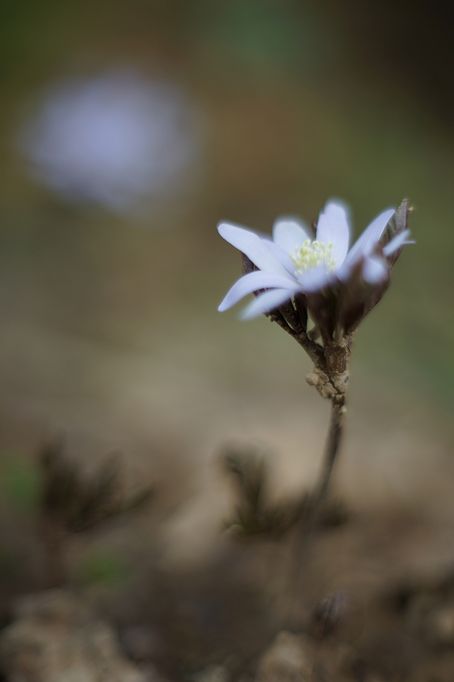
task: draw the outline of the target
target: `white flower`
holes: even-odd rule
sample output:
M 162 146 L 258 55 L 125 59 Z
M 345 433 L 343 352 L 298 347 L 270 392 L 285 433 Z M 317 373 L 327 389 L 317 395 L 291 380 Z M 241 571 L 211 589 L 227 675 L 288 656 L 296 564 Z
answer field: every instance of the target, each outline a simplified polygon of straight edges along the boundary
M 302 222 L 294 218 L 279 218 L 274 225 L 272 240 L 235 225 L 223 222 L 218 227 L 219 234 L 228 242 L 242 252 L 257 269 L 242 276 L 230 289 L 219 306 L 218 311 L 227 310 L 248 294 L 265 291 L 257 296 L 245 309 L 242 314 L 243 319 L 249 319 L 278 308 L 298 294 L 304 294 L 308 301 L 320 293 L 339 291 L 359 274 L 363 283 L 376 290 L 387 283 L 392 265 L 401 248 L 408 242 L 409 229 L 401 229 L 383 246 L 383 239 L 388 225 L 395 214 L 395 208 L 387 209 L 375 218 L 349 250 L 350 234 L 348 211 L 345 205 L 339 201 L 333 200 L 327 203 L 317 222 L 315 238 L 311 230 Z

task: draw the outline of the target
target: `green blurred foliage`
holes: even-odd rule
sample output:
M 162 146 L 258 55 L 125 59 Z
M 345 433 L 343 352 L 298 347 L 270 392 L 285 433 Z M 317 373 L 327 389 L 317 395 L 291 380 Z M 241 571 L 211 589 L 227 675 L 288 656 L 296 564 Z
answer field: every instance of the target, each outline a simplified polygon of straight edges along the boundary
M 7 504 L 18 511 L 23 512 L 30 512 L 35 511 L 38 507 L 41 490 L 41 485 L 40 478 L 33 461 L 7 455 L 0 456 L 0 479 L 1 495 Z
M 217 5 L 206 0 L 200 0 L 192 5 L 191 20 L 189 25 L 195 34 L 200 36 L 212 54 L 216 55 L 230 68 L 234 67 L 252 69 L 255 77 L 266 78 L 277 70 L 292 75 L 297 71 L 302 69 L 306 72 L 320 60 L 327 44 L 319 40 L 321 29 L 316 14 L 309 6 L 304 7 L 297 1 L 284 2 L 252 0 L 246 3 L 242 0 L 234 0 L 228 3 Z
M 129 567 L 125 559 L 111 550 L 93 550 L 89 555 L 79 562 L 75 569 L 75 577 L 78 583 L 85 586 L 89 586 L 98 585 L 108 587 L 118 587 L 124 584 L 128 579 L 130 575 Z

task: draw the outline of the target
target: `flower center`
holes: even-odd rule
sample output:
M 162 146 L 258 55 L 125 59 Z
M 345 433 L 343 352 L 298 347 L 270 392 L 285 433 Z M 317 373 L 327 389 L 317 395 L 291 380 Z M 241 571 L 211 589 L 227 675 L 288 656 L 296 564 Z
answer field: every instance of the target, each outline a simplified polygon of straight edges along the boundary
M 336 266 L 333 255 L 333 242 L 326 243 L 316 240 L 312 241 L 308 239 L 293 253 L 292 257 L 296 270 L 301 272 L 324 264 L 329 270 L 334 270 Z

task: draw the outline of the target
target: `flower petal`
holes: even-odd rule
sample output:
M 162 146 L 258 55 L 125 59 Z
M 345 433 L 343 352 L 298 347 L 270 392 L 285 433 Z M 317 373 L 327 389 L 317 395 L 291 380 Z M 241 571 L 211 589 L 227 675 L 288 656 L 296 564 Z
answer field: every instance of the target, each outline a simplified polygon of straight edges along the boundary
M 316 236 L 318 241 L 332 245 L 332 254 L 337 268 L 341 265 L 347 255 L 349 243 L 350 233 L 348 213 L 347 207 L 339 201 L 331 201 L 326 204 L 324 211 L 320 214 L 317 225 L 317 231 Z
M 253 300 L 243 311 L 241 315 L 242 320 L 251 319 L 260 315 L 260 314 L 267 313 L 274 309 L 288 300 L 292 297 L 292 291 L 288 289 L 274 289 L 274 290 L 266 292 Z
M 221 223 L 218 227 L 219 234 L 228 242 L 248 257 L 255 266 L 266 272 L 272 272 L 280 274 L 286 274 L 285 269 L 270 249 L 266 240 L 263 240 L 253 232 L 229 223 Z
M 391 208 L 384 211 L 377 216 L 362 233 L 350 250 L 346 258 L 345 263 L 349 265 L 356 263 L 361 256 L 369 256 L 382 235 L 384 230 L 388 224 L 395 212 L 395 208 Z
M 245 296 L 257 290 L 273 287 L 286 288 L 293 290 L 295 286 L 295 282 L 288 276 L 277 275 L 272 273 L 267 273 L 260 271 L 254 271 L 243 276 L 232 286 L 218 307 L 218 311 L 222 312 L 232 307 Z
M 372 256 L 365 259 L 363 266 L 363 277 L 366 282 L 371 285 L 374 285 L 382 283 L 388 278 L 389 272 L 389 267 L 383 259 L 376 256 Z
M 391 240 L 383 249 L 383 254 L 387 257 L 391 256 L 403 246 L 407 244 L 415 243 L 412 241 L 408 241 L 408 237 L 410 236 L 410 230 L 407 229 L 394 236 Z
M 294 218 L 288 217 L 284 217 L 277 219 L 273 226 L 273 237 L 274 243 L 282 249 L 288 254 L 292 255 L 306 240 L 311 240 L 312 238 L 309 230 L 302 222 Z
M 295 271 L 295 265 L 292 259 L 287 252 L 269 238 L 267 237 L 262 237 L 262 241 L 266 246 L 271 253 L 283 266 L 287 272 L 293 275 Z
M 297 275 L 297 279 L 301 286 L 301 290 L 306 293 L 311 293 L 326 287 L 333 278 L 332 274 L 325 265 L 321 265 L 307 270 Z

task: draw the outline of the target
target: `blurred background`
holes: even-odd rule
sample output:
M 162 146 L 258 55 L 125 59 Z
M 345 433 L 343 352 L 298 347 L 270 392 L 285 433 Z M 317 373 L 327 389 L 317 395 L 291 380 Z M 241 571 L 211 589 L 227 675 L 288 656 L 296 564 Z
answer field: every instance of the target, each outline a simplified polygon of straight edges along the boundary
M 328 408 L 304 382 L 310 363 L 296 344 L 264 318 L 241 324 L 232 312 L 220 315 L 215 308 L 241 269 L 238 254 L 218 237 L 215 224 L 224 219 L 267 232 L 278 215 L 297 214 L 310 222 L 330 196 L 341 197 L 351 205 L 357 235 L 378 212 L 408 196 L 414 207 L 410 226 L 417 243 L 402 254 L 386 297 L 362 325 L 355 340 L 349 428 L 338 476 L 339 491 L 358 509 L 383 509 L 433 520 L 427 535 L 402 533 L 408 542 L 398 562 L 430 566 L 452 562 L 451 442 L 454 381 L 452 296 L 454 247 L 452 185 L 454 84 L 450 10 L 441 5 L 289 0 L 231 0 L 222 4 L 206 0 L 59 2 L 44 0 L 39 3 L 2 2 L 0 45 L 3 82 L 0 127 L 2 159 L 0 206 L 0 369 L 3 383 L 0 401 L 3 536 L 0 564 L 2 593 L 18 594 L 44 584 L 46 568 L 34 566 L 33 517 L 36 509 L 35 452 L 56 436 L 63 438 L 67 453 L 87 468 L 113 451 L 120 451 L 129 486 L 149 483 L 158 490 L 149 515 L 78 550 L 71 562 L 72 581 L 83 586 L 113 581 L 118 592 L 137 578 L 140 547 L 158 553 L 160 568 L 198 566 L 220 554 L 220 531 L 231 504 L 231 493 L 217 464 L 225 444 L 256 447 L 270 454 L 274 495 L 291 494 L 313 479 L 320 462 Z M 11 537 L 11 527 L 24 529 L 20 539 Z

